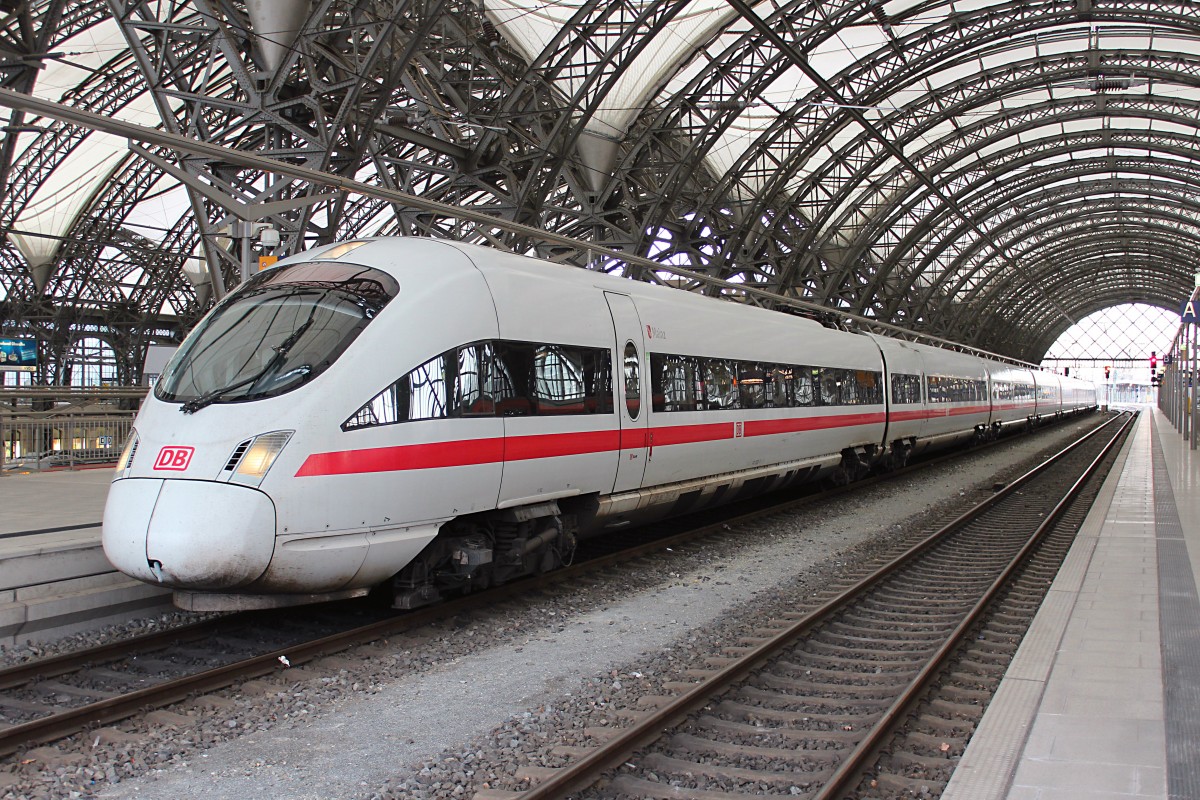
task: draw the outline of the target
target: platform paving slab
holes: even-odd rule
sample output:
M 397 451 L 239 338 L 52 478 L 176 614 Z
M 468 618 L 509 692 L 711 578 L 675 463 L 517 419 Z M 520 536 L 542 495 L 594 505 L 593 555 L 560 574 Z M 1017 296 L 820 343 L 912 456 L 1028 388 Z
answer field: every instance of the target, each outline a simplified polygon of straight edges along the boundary
M 141 616 L 150 616 L 170 607 L 170 592 L 130 579 L 114 570 L 104 555 L 100 540 L 102 512 L 112 476 L 111 468 L 33 473 L 7 473 L 0 481 L 0 645 L 45 641 Z

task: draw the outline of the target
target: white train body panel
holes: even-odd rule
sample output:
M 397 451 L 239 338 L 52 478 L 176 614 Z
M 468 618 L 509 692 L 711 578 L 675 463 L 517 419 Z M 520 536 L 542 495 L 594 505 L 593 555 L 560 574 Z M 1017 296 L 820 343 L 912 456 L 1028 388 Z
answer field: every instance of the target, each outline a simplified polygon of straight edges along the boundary
M 924 390 L 926 359 L 921 347 L 915 343 L 873 335 L 871 337 L 880 349 L 885 360 L 889 376 L 894 376 L 888 385 L 889 414 L 886 438 L 888 442 L 916 442 L 925 440 L 928 416 Z M 920 379 L 920 388 L 915 392 L 901 392 L 896 378 L 902 378 L 913 375 Z
M 1005 365 L 995 365 L 990 369 L 994 425 L 1003 426 L 1015 424 L 1024 424 L 1037 417 L 1036 398 L 1036 387 L 1033 370 Z
M 386 580 L 415 559 L 451 523 L 466 519 L 524 519 L 571 509 L 583 534 L 642 517 L 680 512 L 875 459 L 897 440 L 914 447 L 966 438 L 993 424 L 1095 406 L 1094 388 L 1068 379 L 1065 398 L 1059 379 L 922 345 L 840 332 L 800 318 L 481 248 L 425 239 L 379 239 L 320 248 L 285 260 L 232 294 L 198 325 L 137 417 L 132 454 L 120 464 L 105 511 L 103 541 L 111 562 L 129 576 L 187 591 L 255 595 L 318 595 L 361 590 Z M 1038 380 L 1037 408 L 1009 406 L 970 393 L 990 380 Z M 908 375 L 908 402 L 897 405 L 892 373 Z

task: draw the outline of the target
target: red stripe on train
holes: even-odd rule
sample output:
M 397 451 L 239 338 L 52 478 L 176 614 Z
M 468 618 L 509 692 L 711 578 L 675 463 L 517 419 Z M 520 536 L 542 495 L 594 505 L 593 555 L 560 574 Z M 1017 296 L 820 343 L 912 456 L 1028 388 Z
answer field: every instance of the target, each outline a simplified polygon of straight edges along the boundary
M 668 426 L 648 430 L 641 428 L 624 430 L 518 436 L 442 442 L 311 454 L 295 475 L 302 477 L 440 468 L 534 459 L 642 448 L 652 444 L 657 447 L 732 439 L 737 435 L 733 421 L 694 425 Z M 744 437 L 882 423 L 884 413 L 874 413 L 773 420 L 749 420 L 744 423 Z

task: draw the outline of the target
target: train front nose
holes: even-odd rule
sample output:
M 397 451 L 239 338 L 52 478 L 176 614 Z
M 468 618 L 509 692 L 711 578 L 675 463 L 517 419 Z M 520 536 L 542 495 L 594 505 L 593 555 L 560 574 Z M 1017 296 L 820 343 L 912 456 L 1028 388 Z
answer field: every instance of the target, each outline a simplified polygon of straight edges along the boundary
M 123 573 L 144 581 L 178 589 L 221 590 L 247 586 L 266 571 L 275 547 L 276 513 L 270 498 L 259 490 L 234 484 L 204 481 L 128 478 L 115 481 L 110 488 L 103 519 L 103 548 L 110 562 Z

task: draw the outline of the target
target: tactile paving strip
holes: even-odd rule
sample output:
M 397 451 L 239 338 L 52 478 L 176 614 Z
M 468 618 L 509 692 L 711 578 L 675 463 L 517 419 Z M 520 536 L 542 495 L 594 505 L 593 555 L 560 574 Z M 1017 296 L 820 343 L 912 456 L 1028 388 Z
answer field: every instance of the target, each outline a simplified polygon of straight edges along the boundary
M 1200 743 L 1200 600 L 1156 424 L 1153 429 L 1153 466 L 1155 514 L 1159 583 L 1161 644 L 1163 667 L 1168 796 L 1174 800 L 1194 800 L 1200 797 L 1200 758 L 1197 753 Z

